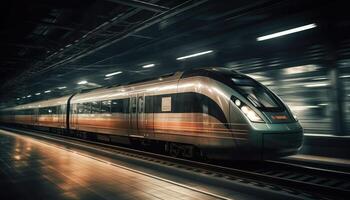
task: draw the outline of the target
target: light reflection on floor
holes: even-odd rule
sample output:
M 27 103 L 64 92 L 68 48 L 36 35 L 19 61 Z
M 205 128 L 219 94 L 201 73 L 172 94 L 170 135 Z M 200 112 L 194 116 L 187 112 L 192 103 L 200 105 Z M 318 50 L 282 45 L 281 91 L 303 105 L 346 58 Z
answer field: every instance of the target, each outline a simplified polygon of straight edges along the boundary
M 23 136 L 16 135 L 6 131 L 0 130 L 0 175 L 1 199 L 216 199 L 216 198 L 152 177 L 147 176 L 122 168 L 106 163 L 72 152 Z

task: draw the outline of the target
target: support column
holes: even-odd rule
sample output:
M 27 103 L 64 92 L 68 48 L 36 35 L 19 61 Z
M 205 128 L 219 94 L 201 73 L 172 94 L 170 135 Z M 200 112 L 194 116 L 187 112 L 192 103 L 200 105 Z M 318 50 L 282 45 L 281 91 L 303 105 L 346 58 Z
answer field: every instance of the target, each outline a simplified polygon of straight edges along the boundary
M 339 70 L 336 63 L 335 59 L 332 63 L 328 63 L 330 64 L 329 77 L 331 85 L 330 90 L 330 94 L 332 110 L 332 122 L 335 132 L 334 134 L 340 136 L 345 135 L 346 133 L 344 109 L 344 90 L 342 81 L 339 77 Z

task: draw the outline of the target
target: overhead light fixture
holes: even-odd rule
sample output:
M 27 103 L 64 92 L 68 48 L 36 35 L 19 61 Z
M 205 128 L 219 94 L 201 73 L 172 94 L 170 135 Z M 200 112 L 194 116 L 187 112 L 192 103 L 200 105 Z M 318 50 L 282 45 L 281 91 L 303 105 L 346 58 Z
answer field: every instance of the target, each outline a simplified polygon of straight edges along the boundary
M 27 97 L 23 96 L 22 99 L 25 99 Z
M 33 95 L 28 95 L 27 98 L 29 98 Z
M 77 84 L 81 85 L 89 83 L 85 80 L 82 81 L 78 82 Z
M 310 24 L 302 26 L 296 28 L 290 29 L 283 31 L 267 35 L 258 37 L 257 40 L 258 41 L 262 41 L 274 38 L 279 37 L 290 34 L 298 32 L 303 31 L 317 27 L 318 26 L 314 23 L 313 23 L 311 24 Z
M 68 87 L 64 86 L 62 86 L 57 88 L 60 90 L 65 89 Z
M 37 96 L 42 94 L 40 93 L 35 93 L 36 96 L 37 94 Z
M 314 84 L 308 84 L 304 86 L 306 87 L 324 87 L 330 85 L 327 83 L 316 83 Z
M 318 78 L 314 78 L 311 80 L 318 81 L 327 80 L 329 78 L 323 77 L 316 77 Z
M 185 56 L 176 58 L 176 60 L 182 60 L 190 58 L 195 57 L 202 55 L 208 54 L 213 52 L 213 50 L 209 50 L 207 51 L 201 52 Z
M 44 91 L 44 93 L 50 93 L 51 91 L 52 90 L 48 90 Z
M 321 67 L 317 65 L 313 64 L 308 64 L 306 65 L 290 67 L 283 69 L 283 73 L 286 75 L 295 74 L 306 73 L 316 71 L 320 69 Z
M 17 98 L 17 100 L 20 100 L 20 98 Z
M 142 68 L 150 68 L 155 66 L 155 64 L 149 64 L 142 66 Z
M 110 77 L 115 75 L 123 73 L 121 72 L 123 71 L 118 71 L 116 72 L 110 73 L 105 75 L 105 77 Z
M 344 76 L 340 76 L 340 78 L 350 78 L 350 75 L 342 75 Z

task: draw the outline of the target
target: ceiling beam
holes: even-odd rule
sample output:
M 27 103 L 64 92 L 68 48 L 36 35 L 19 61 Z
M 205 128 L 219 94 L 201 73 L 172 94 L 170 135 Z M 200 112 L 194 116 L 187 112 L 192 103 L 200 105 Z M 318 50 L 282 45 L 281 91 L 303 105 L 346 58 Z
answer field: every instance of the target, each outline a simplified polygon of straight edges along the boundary
M 155 12 L 164 12 L 169 10 L 169 8 L 155 4 L 150 3 L 142 1 L 136 0 L 105 0 L 107 1 L 115 3 L 120 4 L 137 8 L 139 8 L 150 11 Z

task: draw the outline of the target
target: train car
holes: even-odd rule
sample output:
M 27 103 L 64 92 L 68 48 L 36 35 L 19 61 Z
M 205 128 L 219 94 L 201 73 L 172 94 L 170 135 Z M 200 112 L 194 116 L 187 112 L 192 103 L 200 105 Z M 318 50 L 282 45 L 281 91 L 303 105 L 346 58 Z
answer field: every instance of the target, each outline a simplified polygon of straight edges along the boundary
M 156 79 L 107 88 L 100 89 L 52 100 L 46 102 L 45 107 L 38 108 L 43 102 L 29 104 L 39 110 L 34 112 L 31 123 L 35 126 L 54 127 L 85 138 L 135 145 L 161 146 L 165 151 L 174 156 L 193 157 L 197 155 L 211 159 L 263 159 L 279 157 L 295 154 L 301 148 L 303 133 L 302 128 L 283 101 L 267 88 L 248 76 L 225 68 L 210 68 L 185 71 L 167 75 Z M 49 117 L 45 114 L 40 115 L 40 109 L 48 109 L 52 111 L 56 106 L 57 119 L 53 116 Z M 27 109 L 28 105 L 21 105 Z
M 66 121 L 67 117 L 67 103 L 71 96 L 67 96 L 58 98 L 25 104 L 2 110 L 2 115 L 0 116 L 0 120 L 5 123 L 12 123 L 24 125 L 26 126 L 47 128 L 45 129 L 50 130 L 48 129 L 57 130 L 62 130 L 66 129 L 67 125 Z

